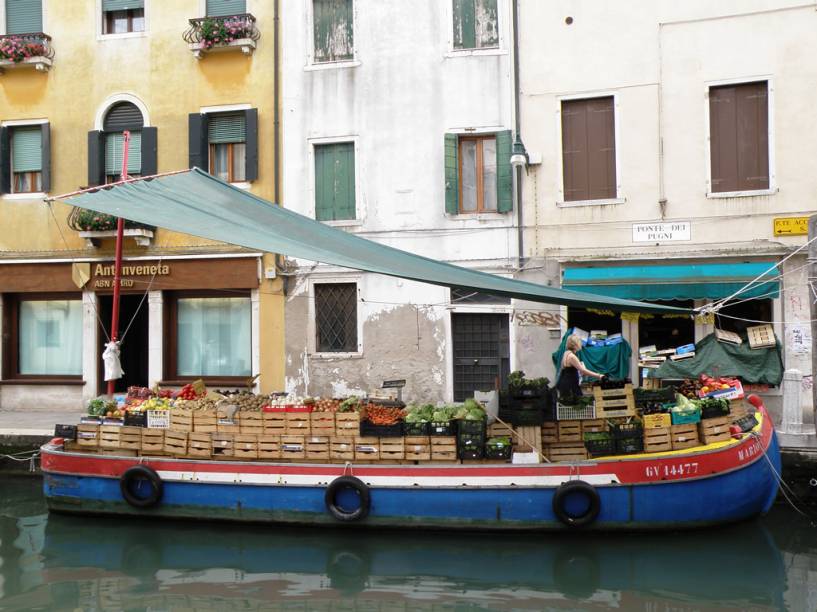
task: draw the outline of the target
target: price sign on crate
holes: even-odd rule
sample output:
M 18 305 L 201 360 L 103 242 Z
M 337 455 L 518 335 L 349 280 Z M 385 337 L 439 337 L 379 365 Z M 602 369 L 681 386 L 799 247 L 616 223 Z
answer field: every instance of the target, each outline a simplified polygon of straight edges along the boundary
M 168 429 L 170 425 L 170 410 L 147 410 L 147 428 Z

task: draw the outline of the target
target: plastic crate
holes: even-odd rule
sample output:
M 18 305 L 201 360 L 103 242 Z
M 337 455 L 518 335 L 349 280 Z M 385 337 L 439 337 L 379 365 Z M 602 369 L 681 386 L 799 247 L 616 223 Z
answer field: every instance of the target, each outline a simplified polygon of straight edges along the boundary
M 512 440 L 509 438 L 507 442 L 486 442 L 485 449 L 485 458 L 492 459 L 507 460 L 511 458 L 513 447 Z
M 701 413 L 699 409 L 693 413 L 686 414 L 675 412 L 671 412 L 672 425 L 693 424 L 697 423 L 701 421 Z
M 457 455 L 459 459 L 479 459 L 484 457 L 485 447 L 485 441 L 483 436 L 464 436 L 457 439 Z
M 393 425 L 376 425 L 366 420 L 360 421 L 360 437 L 401 437 L 403 434 L 403 423 L 399 422 Z
M 455 436 L 457 430 L 455 421 L 450 421 L 446 422 L 433 422 L 429 423 L 429 435 L 434 436 Z
M 55 424 L 55 437 L 59 437 L 68 440 L 77 440 L 77 425 Z
M 752 430 L 756 425 L 757 427 L 758 422 L 754 415 L 750 414 L 735 421 L 735 426 L 736 424 L 740 428 L 742 432 L 747 432 Z
M 629 423 L 623 424 L 613 425 L 611 429 L 614 438 L 621 439 L 632 437 L 636 437 L 643 438 L 643 427 L 641 423 Z
M 461 436 L 469 435 L 476 436 L 482 436 L 484 439 L 487 427 L 487 420 L 470 420 L 462 419 L 457 421 L 458 435 Z
M 630 454 L 643 452 L 644 448 L 644 441 L 643 436 L 627 436 L 615 440 L 616 450 L 616 454 Z
M 508 389 L 511 397 L 515 399 L 538 399 L 543 397 L 547 391 L 547 389 L 542 387 L 524 387 L 520 388 L 512 387 Z
M 596 418 L 596 414 L 595 403 L 586 404 L 568 405 L 557 403 L 556 410 L 556 420 L 573 420 L 592 419 Z
M 429 435 L 430 427 L 430 422 L 403 422 L 403 436 L 425 436 Z
M 531 426 L 540 425 L 547 420 L 542 410 L 519 410 L 507 409 L 499 411 L 499 418 L 506 422 L 516 426 Z
M 609 432 L 589 432 L 584 435 L 584 441 L 585 447 L 590 455 L 594 456 L 613 455 L 616 451 L 616 441 Z
M 716 402 L 712 402 L 704 400 L 704 403 L 701 407 L 701 419 L 708 419 L 720 417 L 729 415 L 730 405 L 728 400 L 719 400 Z
M 129 411 L 125 413 L 124 420 L 124 425 L 128 426 L 143 427 L 147 427 L 147 414 L 145 411 L 139 412 L 131 412 Z

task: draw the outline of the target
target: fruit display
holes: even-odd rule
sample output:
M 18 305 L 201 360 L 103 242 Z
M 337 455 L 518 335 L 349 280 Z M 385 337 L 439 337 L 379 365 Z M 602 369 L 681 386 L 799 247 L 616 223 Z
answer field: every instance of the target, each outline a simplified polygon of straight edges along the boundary
M 375 425 L 394 425 L 403 421 L 404 412 L 401 408 L 386 407 L 371 403 L 367 403 L 361 413 L 365 415 L 365 419 Z
M 701 382 L 697 380 L 685 379 L 677 388 L 678 393 L 691 399 L 699 397 L 699 392 L 703 386 Z
M 314 403 L 313 408 L 313 412 L 337 412 L 342 404 L 342 400 L 333 398 L 317 398 Z
M 123 415 L 116 401 L 105 396 L 101 396 L 88 401 L 87 410 L 89 416 L 103 417 L 107 416 L 111 417 Z
M 238 410 L 243 411 L 261 411 L 264 405 L 269 405 L 270 401 L 269 395 L 259 395 L 246 391 L 230 394 L 226 396 L 227 401 L 237 406 Z

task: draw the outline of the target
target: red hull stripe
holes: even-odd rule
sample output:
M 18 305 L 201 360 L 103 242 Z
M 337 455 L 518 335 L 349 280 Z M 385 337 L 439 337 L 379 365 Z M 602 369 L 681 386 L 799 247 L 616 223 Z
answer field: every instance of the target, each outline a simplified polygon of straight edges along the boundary
M 365 478 L 393 478 L 401 481 L 413 478 L 456 478 L 464 481 L 489 477 L 505 479 L 510 483 L 516 478 L 528 477 L 561 476 L 566 479 L 586 476 L 609 477 L 611 482 L 626 484 L 642 484 L 707 477 L 741 468 L 759 459 L 769 445 L 773 431 L 771 420 L 762 406 L 757 416 L 761 422 L 752 434 L 744 436 L 743 440 L 680 452 L 631 456 L 626 458 L 576 463 L 521 465 L 502 464 L 473 466 L 456 464 L 451 466 L 431 465 L 400 466 L 388 465 L 381 466 L 371 465 L 360 466 L 291 464 L 281 463 L 200 461 L 184 459 L 160 458 L 123 458 L 64 452 L 55 446 L 47 445 L 42 448 L 42 469 L 46 472 L 76 475 L 119 478 L 126 469 L 137 464 L 149 465 L 158 471 L 217 475 L 224 474 L 313 476 L 331 479 L 346 473 Z

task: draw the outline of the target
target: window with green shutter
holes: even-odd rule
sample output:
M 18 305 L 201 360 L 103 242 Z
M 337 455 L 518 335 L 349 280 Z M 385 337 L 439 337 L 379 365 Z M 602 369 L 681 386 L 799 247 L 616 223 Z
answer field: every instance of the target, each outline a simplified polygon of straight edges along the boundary
M 141 32 L 145 30 L 144 7 L 144 0 L 102 0 L 102 6 L 103 34 L 115 34 L 133 32 Z
M 513 210 L 513 177 L 510 162 L 512 143 L 512 135 L 508 129 L 494 134 L 474 135 L 445 134 L 444 146 L 445 210 L 447 214 L 494 212 L 504 213 Z
M 453 20 L 453 45 L 455 49 L 470 49 L 493 48 L 499 47 L 497 0 L 452 0 Z
M 34 193 L 42 191 L 43 146 L 41 125 L 29 127 L 15 127 L 11 133 L 11 160 L 13 180 L 11 185 L 13 193 Z
M 315 145 L 315 201 L 316 219 L 320 221 L 351 220 L 356 219 L 355 196 L 355 155 L 353 142 L 346 142 L 319 145 Z
M 43 28 L 42 21 L 42 0 L 5 0 L 6 10 L 6 34 L 16 34 L 37 33 L 42 32 Z
M 244 113 L 236 114 L 218 114 L 208 116 L 209 172 L 213 175 L 227 182 L 242 182 L 246 180 L 246 143 L 247 139 L 246 118 Z
M 353 0 L 313 0 L 313 29 L 314 61 L 318 63 L 351 60 L 354 56 L 354 7 Z
M 124 147 L 124 136 L 122 132 L 116 133 L 109 133 L 105 135 L 105 167 L 106 183 L 115 182 L 120 180 L 122 167 Z M 141 156 L 141 132 L 131 132 L 128 150 L 128 155 L 127 174 L 133 176 L 137 176 L 141 174 L 142 161 Z
M 206 16 L 228 16 L 244 14 L 246 13 L 246 0 L 206 0 Z

